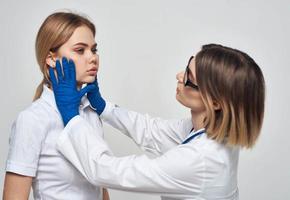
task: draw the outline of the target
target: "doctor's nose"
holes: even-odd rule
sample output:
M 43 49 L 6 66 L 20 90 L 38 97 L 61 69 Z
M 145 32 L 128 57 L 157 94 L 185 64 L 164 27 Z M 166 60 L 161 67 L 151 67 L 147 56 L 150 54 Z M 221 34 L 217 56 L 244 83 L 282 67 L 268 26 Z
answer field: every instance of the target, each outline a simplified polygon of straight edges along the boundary
M 177 73 L 176 78 L 178 81 L 178 82 L 183 83 L 184 75 L 184 71 L 180 71 L 182 72 Z

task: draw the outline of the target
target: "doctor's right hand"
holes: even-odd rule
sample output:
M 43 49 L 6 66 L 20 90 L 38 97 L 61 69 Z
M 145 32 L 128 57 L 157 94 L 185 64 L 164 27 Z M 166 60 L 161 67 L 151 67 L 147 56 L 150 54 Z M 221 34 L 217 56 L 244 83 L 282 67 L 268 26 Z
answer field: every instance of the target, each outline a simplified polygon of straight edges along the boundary
M 62 117 L 65 126 L 71 119 L 79 114 L 79 108 L 81 99 L 86 93 L 95 88 L 95 85 L 89 85 L 85 87 L 80 90 L 78 90 L 77 86 L 75 66 L 73 61 L 63 58 L 62 61 L 63 72 L 62 74 L 61 64 L 59 60 L 56 61 L 56 66 L 57 78 L 54 73 L 54 69 L 50 67 L 49 70 L 53 90 L 57 107 Z
M 92 85 L 95 86 L 94 88 L 87 93 L 87 96 L 92 108 L 96 111 L 98 115 L 102 115 L 100 114 L 104 111 L 106 104 L 105 100 L 102 97 L 100 93 L 98 84 L 97 77 L 93 83 L 89 83 L 88 86 Z

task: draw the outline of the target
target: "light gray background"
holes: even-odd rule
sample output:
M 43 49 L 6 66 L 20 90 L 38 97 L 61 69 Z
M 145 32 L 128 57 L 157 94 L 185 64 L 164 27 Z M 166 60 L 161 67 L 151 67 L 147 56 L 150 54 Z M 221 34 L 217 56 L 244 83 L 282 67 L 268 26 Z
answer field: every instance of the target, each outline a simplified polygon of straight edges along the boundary
M 31 1 L 1 0 L 0 9 L 0 83 L 1 87 L 0 110 L 0 131 L 1 135 L 0 148 L 0 184 L 3 189 L 5 163 L 8 147 L 8 140 L 11 125 L 17 114 L 31 103 L 36 87 L 41 79 L 41 74 L 35 59 L 34 44 L 37 31 L 45 18 L 54 11 L 65 8 L 87 14 L 97 27 L 96 39 L 99 44 L 100 64 L 99 78 L 100 86 L 103 96 L 108 100 L 137 111 L 165 118 L 180 118 L 189 116 L 189 112 L 175 100 L 176 73 L 184 69 L 189 57 L 197 52 L 202 44 L 214 42 L 238 48 L 250 54 L 257 62 L 263 70 L 267 86 L 266 112 L 262 133 L 256 146 L 251 150 L 243 150 L 240 157 L 239 176 L 240 199 L 246 199 L 281 200 L 290 199 L 290 157 L 289 153 L 290 145 L 289 131 L 290 99 L 289 87 L 290 65 L 290 43 L 289 39 L 290 31 L 290 5 L 289 1 L 218 0 L 214 1 L 204 0 L 150 0 L 142 1 L 130 0 L 114 1 L 110 0 L 102 1 L 93 0 L 81 1 Z M 141 154 L 132 142 L 112 128 L 105 126 L 106 138 L 116 155 Z M 110 190 L 111 199 L 144 200 L 156 200 L 160 197 Z

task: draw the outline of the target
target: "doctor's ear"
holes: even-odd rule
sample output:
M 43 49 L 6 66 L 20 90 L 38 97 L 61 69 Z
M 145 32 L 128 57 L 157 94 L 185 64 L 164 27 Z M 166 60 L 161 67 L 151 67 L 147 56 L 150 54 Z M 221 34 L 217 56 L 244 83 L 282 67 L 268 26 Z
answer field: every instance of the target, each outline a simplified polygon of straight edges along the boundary
M 52 52 L 50 52 L 46 58 L 46 64 L 49 66 L 53 68 L 55 68 L 55 59 L 56 61 L 55 57 L 54 57 Z
M 214 110 L 217 110 L 215 111 L 220 110 L 221 110 L 221 106 L 220 105 L 217 101 L 213 101 L 213 106 Z

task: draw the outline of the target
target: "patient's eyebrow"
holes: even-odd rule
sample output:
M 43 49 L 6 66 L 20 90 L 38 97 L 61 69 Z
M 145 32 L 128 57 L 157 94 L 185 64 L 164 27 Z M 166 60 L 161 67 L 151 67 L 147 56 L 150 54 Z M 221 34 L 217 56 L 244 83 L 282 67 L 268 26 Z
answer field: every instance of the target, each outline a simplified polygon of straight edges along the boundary
M 77 43 L 72 46 L 76 46 L 81 45 L 86 47 L 90 46 L 86 43 L 80 42 Z M 93 47 L 97 46 L 97 43 L 95 43 L 91 46 Z

